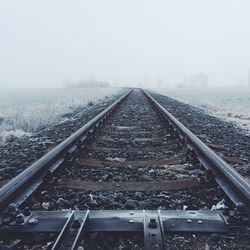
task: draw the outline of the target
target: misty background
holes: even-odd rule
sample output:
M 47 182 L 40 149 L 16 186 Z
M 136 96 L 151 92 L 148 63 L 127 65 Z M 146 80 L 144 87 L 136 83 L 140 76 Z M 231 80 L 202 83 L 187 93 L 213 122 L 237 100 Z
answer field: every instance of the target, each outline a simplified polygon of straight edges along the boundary
M 250 65 L 250 0 L 175 0 L 171 1 L 163 0 L 104 0 L 77 0 L 73 1 L 63 0 L 12 0 L 8 1 L 0 0 L 0 87 L 59 87 L 72 82 L 76 82 L 86 79 L 95 79 L 118 86 L 160 86 L 182 84 L 200 76 L 207 78 L 208 85 L 247 85 Z

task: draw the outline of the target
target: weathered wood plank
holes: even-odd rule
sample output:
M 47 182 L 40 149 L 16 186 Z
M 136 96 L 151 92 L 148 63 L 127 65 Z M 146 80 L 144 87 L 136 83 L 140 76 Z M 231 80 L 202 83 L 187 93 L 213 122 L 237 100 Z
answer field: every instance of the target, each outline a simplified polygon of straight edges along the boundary
M 237 157 L 227 156 L 221 156 L 223 159 L 229 163 L 236 164 L 240 164 L 241 165 L 246 164 L 246 162 Z
M 181 164 L 185 162 L 185 161 L 182 155 L 181 156 L 177 156 L 169 159 L 161 160 L 138 161 L 115 161 L 117 160 L 111 161 L 102 161 L 94 159 L 85 159 L 81 158 L 76 161 L 75 163 L 78 165 L 88 166 L 95 167 L 101 167 L 105 166 L 116 167 L 129 167 L 127 166 L 136 167 L 140 167 L 159 166 L 168 165 Z
M 114 148 L 110 147 L 106 147 L 98 146 L 93 144 L 93 145 L 87 147 L 87 150 L 103 152 L 107 153 L 114 152 L 123 152 L 121 151 L 130 152 L 135 152 L 139 150 L 139 151 L 148 152 L 155 152 L 169 150 L 173 150 L 178 148 L 178 146 L 174 144 L 166 145 L 162 146 L 148 147 L 122 147 L 124 148 L 120 147 L 119 148 L 117 147 Z
M 218 151 L 222 151 L 227 149 L 224 147 L 224 146 L 216 144 L 210 143 L 204 143 L 212 149 Z
M 195 188 L 203 186 L 201 185 L 196 178 L 190 178 L 188 179 L 174 180 L 158 182 L 154 181 L 138 182 L 99 182 L 87 181 L 72 179 L 64 179 L 60 186 L 65 188 L 77 189 L 81 190 L 104 191 L 172 191 L 190 188 Z

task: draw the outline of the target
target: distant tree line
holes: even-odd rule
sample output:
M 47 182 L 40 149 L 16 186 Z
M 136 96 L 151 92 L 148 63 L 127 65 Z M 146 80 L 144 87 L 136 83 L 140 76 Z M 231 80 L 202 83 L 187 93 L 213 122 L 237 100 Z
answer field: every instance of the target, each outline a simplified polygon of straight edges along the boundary
M 67 81 L 64 83 L 64 87 L 69 88 L 85 88 L 96 87 L 103 88 L 110 87 L 110 84 L 108 82 L 95 80 L 96 79 L 89 79 L 87 80 L 82 80 L 77 83 L 72 83 L 74 82 Z
M 186 87 L 206 87 L 208 84 L 208 79 L 207 75 L 201 73 L 199 74 L 198 74 L 188 77 L 185 76 L 184 82 L 182 82 L 176 85 L 176 86 L 181 88 Z

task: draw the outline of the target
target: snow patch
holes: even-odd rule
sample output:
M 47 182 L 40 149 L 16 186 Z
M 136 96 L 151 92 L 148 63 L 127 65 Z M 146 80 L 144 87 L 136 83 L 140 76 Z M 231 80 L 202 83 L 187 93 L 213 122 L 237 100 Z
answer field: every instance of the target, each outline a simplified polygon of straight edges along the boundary
M 2 142 L 5 143 L 11 142 L 15 140 L 20 138 L 27 137 L 31 136 L 32 134 L 28 132 L 23 132 L 25 131 L 21 130 L 17 129 L 19 130 L 7 131 L 3 131 L 1 134 Z

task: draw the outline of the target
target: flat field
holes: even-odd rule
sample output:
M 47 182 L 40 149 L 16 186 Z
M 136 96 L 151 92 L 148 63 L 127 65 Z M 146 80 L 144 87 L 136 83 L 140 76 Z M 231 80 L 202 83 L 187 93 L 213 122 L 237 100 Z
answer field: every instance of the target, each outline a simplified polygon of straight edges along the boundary
M 250 87 L 240 87 L 229 86 L 225 87 L 216 87 L 194 88 L 178 88 L 158 89 L 157 92 L 171 97 L 189 104 L 203 109 L 203 110 L 211 115 L 233 122 L 239 126 L 244 129 L 249 133 L 250 131 Z
M 5 142 L 9 136 L 14 136 L 18 137 L 27 136 L 54 123 L 62 121 L 67 118 L 67 114 L 92 104 L 107 96 L 116 95 L 122 89 L 116 88 L 96 88 L 73 88 L 71 89 L 67 88 L 33 89 L 0 89 L 0 141 Z

